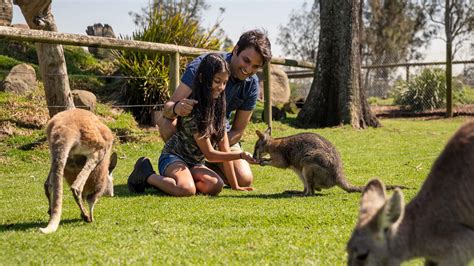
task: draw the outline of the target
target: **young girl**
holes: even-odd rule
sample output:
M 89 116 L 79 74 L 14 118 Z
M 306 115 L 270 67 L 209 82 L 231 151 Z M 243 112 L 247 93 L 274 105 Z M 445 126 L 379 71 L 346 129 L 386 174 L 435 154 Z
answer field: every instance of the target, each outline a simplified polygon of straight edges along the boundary
M 199 192 L 203 194 L 216 195 L 221 191 L 224 183 L 218 174 L 204 165 L 204 159 L 210 162 L 224 162 L 223 172 L 233 190 L 253 190 L 253 187 L 240 187 L 237 182 L 232 160 L 244 159 L 251 163 L 257 163 L 248 152 L 231 152 L 225 124 L 225 95 L 224 90 L 229 77 L 229 68 L 227 63 L 219 54 L 210 54 L 204 57 L 197 70 L 193 85 L 191 98 L 195 103 L 192 113 L 186 117 L 179 117 L 178 124 L 178 132 L 171 137 L 166 144 L 159 159 L 159 175 L 155 174 L 148 158 L 140 158 L 137 162 L 134 170 L 130 176 L 128 182 L 129 190 L 136 192 L 143 192 L 146 185 L 151 185 L 171 195 L 178 196 L 190 196 Z

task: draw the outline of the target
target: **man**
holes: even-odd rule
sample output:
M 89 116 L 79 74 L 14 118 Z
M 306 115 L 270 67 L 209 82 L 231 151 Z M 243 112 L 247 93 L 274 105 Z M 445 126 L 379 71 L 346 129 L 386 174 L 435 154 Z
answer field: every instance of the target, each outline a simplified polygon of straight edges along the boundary
M 242 34 L 232 52 L 226 53 L 222 55 L 230 65 L 230 72 L 231 76 L 226 85 L 225 91 L 227 108 L 226 107 L 227 127 L 231 151 L 242 151 L 239 142 L 250 119 L 259 94 L 258 78 L 255 74 L 268 62 L 271 60 L 271 44 L 266 34 L 259 30 L 252 30 Z M 188 99 L 192 92 L 192 83 L 197 69 L 204 55 L 193 60 L 187 67 L 179 85 L 168 102 L 165 103 L 163 117 L 159 122 L 160 135 L 166 141 L 177 131 L 177 116 L 188 116 L 191 112 L 195 103 L 193 99 Z M 137 191 L 132 186 L 139 186 L 141 191 L 144 187 L 143 183 L 147 183 L 147 179 L 148 175 L 154 173 L 148 159 L 139 159 L 128 181 L 130 191 Z M 239 186 L 247 187 L 251 185 L 253 181 L 253 175 L 251 171 L 250 166 L 245 160 L 236 160 L 234 163 L 234 168 Z M 229 121 L 232 111 L 236 111 L 231 126 Z M 219 164 L 217 165 L 208 165 L 216 171 L 219 171 Z M 228 183 L 223 174 L 220 175 L 228 185 Z

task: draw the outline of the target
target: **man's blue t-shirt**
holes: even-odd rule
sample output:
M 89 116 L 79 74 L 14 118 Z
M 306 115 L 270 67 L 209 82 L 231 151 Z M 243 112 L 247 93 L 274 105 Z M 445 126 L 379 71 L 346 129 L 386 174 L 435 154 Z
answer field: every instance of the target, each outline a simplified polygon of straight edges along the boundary
M 257 99 L 259 94 L 259 90 L 258 79 L 256 75 L 253 75 L 245 80 L 240 80 L 230 77 L 226 85 L 225 91 L 226 97 L 226 116 L 229 120 L 231 113 L 235 110 L 251 111 L 255 108 Z M 189 63 L 181 79 L 182 82 L 191 88 L 193 87 L 193 83 L 196 72 L 199 65 L 205 55 L 201 55 Z M 222 55 L 225 60 L 230 64 L 232 53 L 223 53 Z

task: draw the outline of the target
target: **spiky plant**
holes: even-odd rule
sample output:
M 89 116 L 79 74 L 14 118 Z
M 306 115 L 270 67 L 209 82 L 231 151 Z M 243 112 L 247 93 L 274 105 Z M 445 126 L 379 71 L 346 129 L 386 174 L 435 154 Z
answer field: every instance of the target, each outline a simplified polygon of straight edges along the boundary
M 155 104 L 160 105 L 164 103 L 169 99 L 171 91 L 169 85 L 169 75 L 170 55 L 162 53 L 148 53 L 133 51 L 126 51 L 122 50 L 113 52 L 122 75 L 129 77 L 125 79 L 122 93 L 128 104 L 135 105 L 150 105 Z M 134 32 L 132 38 L 136 40 L 151 42 L 162 43 L 201 48 L 212 50 L 218 50 L 220 46 L 220 41 L 216 35 L 216 27 L 207 31 L 201 28 L 197 19 L 188 15 L 180 9 L 167 6 L 155 6 L 147 11 L 146 23 L 142 24 L 143 28 Z M 151 120 L 151 115 L 152 111 L 160 107 L 134 107 L 132 111 L 139 121 L 143 123 L 149 123 Z M 181 57 L 180 64 L 180 69 L 184 70 L 185 66 L 189 59 L 185 57 Z M 122 38 L 129 39 L 129 37 L 123 37 Z

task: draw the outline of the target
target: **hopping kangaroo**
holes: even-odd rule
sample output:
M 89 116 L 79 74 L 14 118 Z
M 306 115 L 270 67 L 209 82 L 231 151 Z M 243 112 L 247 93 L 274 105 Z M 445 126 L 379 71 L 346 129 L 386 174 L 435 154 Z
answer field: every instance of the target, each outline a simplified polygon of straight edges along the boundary
M 426 258 L 425 265 L 467 265 L 474 257 L 474 121 L 470 121 L 461 127 L 448 143 L 434 164 L 421 189 L 411 202 L 405 207 L 402 193 L 397 189 L 390 198 L 386 197 L 383 183 L 377 180 L 372 180 L 367 186 L 361 197 L 358 221 L 347 247 L 349 265 L 398 265 L 402 262 L 417 257 L 422 257 Z
M 113 180 L 111 174 L 117 163 L 117 155 L 111 152 L 114 137 L 110 129 L 106 126 L 91 112 L 80 109 L 71 109 L 57 114 L 49 121 L 46 131 L 50 149 L 51 161 L 51 167 L 46 181 L 44 185 L 45 193 L 48 199 L 50 219 L 46 228 L 39 228 L 44 233 L 50 233 L 57 230 L 60 220 L 62 209 L 63 183 L 63 175 L 71 188 L 72 194 L 81 211 L 82 218 L 88 222 L 92 222 L 94 205 L 99 197 L 104 194 L 113 196 Z M 91 214 L 87 214 L 82 201 L 87 200 Z
M 318 134 L 312 133 L 302 133 L 290 136 L 275 139 L 270 136 L 270 128 L 263 133 L 257 130 L 256 133 L 259 138 L 255 145 L 253 157 L 260 161 L 260 166 L 269 165 L 280 168 L 290 168 L 295 171 L 303 182 L 304 188 L 303 192 L 296 192 L 308 196 L 314 195 L 315 190 L 320 191 L 337 185 L 347 192 L 361 192 L 365 186 L 355 186 L 350 184 L 347 180 L 343 172 L 342 161 L 339 154 L 333 144 Z M 263 158 L 268 154 L 270 155 L 270 159 Z

